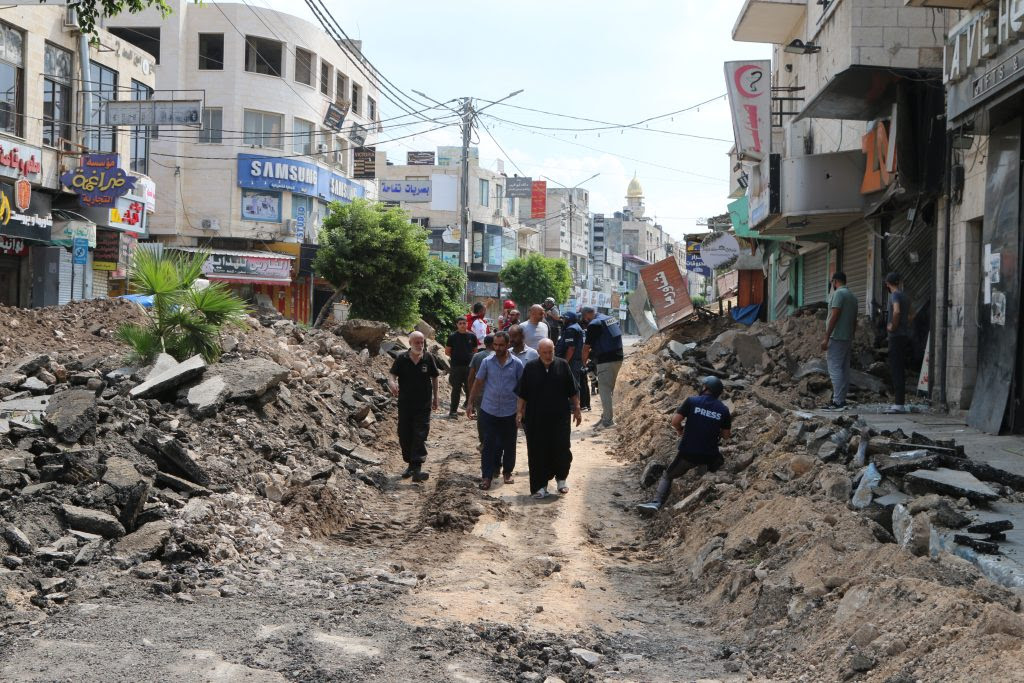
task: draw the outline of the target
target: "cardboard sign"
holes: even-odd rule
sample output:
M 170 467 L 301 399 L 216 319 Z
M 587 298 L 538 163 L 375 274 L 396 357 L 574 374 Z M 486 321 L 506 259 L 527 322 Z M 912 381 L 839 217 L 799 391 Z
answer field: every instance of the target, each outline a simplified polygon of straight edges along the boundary
M 677 260 L 671 256 L 663 260 L 641 269 L 640 274 L 651 304 L 659 331 L 663 331 L 669 327 L 685 319 L 694 313 L 694 308 L 688 294 L 687 283 L 680 271 Z

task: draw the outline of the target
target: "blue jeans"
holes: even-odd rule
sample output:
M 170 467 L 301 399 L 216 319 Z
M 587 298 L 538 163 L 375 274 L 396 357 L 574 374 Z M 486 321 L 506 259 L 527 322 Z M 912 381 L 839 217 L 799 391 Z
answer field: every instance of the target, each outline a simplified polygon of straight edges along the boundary
M 827 352 L 827 363 L 828 371 L 833 387 L 833 402 L 838 405 L 845 405 L 849 385 L 849 380 L 851 361 L 852 342 L 831 339 Z
M 482 461 L 481 465 L 483 478 L 490 479 L 503 472 L 505 476 L 510 476 L 515 469 L 517 432 L 514 414 L 506 417 L 499 417 L 480 410 L 477 418 L 483 437 Z

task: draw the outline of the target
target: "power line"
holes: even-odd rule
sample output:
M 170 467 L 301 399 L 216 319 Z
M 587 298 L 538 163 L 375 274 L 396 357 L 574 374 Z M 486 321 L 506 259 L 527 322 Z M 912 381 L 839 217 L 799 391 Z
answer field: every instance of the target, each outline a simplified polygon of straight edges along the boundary
M 665 134 L 689 138 L 720 142 L 733 142 L 733 140 L 660 129 L 654 129 L 638 127 L 634 125 L 628 126 L 609 126 L 601 128 L 569 128 L 541 126 L 512 121 L 491 115 L 495 119 L 502 122 L 540 130 L 572 132 L 600 132 L 606 130 L 620 130 L 620 132 L 627 130 L 632 130 Z
M 483 122 L 477 118 L 481 126 L 498 148 L 506 157 L 509 161 L 519 172 L 525 176 L 526 174 L 522 169 L 505 151 L 491 132 Z

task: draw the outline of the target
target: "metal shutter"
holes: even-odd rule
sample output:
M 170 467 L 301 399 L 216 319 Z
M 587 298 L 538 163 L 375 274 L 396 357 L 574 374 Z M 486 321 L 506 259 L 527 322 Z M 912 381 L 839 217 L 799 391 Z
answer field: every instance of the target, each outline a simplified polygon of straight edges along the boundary
M 73 258 L 70 250 L 61 248 L 59 254 L 59 265 L 58 272 L 59 276 L 58 280 L 59 284 L 58 293 L 58 305 L 64 305 L 70 302 L 72 298 Z
M 868 285 L 868 278 L 869 266 L 867 256 L 874 251 L 869 249 L 870 226 L 864 222 L 846 227 L 843 237 L 843 251 L 841 259 L 841 269 L 846 275 L 848 288 L 857 298 L 859 314 L 863 314 L 865 310 Z
M 826 301 L 828 292 L 828 245 L 822 245 L 822 247 L 804 255 L 803 260 L 804 275 L 803 280 L 803 306 Z
M 108 289 L 109 271 L 93 271 L 92 299 L 108 298 Z

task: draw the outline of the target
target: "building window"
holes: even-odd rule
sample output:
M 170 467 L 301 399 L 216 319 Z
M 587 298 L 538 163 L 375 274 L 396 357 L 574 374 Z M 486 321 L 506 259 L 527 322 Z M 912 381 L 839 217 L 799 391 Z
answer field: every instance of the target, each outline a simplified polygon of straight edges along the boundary
M 23 91 L 24 44 L 23 34 L 13 27 L 0 23 L 0 131 L 21 136 L 23 126 L 22 122 L 24 102 Z
M 333 158 L 335 164 L 340 168 L 344 168 L 344 162 L 347 151 L 343 139 L 339 137 L 336 140 Z
M 130 170 L 148 175 L 149 139 L 150 126 L 133 126 L 131 131 Z M 153 89 L 132 79 L 131 86 L 132 100 L 148 100 L 152 98 Z
M 72 135 L 71 128 L 72 115 L 71 84 L 73 72 L 73 53 L 48 44 L 45 46 L 44 67 L 43 120 L 42 144 L 54 147 L 61 147 L 66 150 L 70 149 Z
M 323 60 L 321 60 L 320 71 L 320 89 L 321 93 L 329 98 L 331 95 L 331 76 L 332 68 L 330 64 Z
M 361 100 L 362 102 L 362 88 L 357 84 L 353 83 L 351 90 L 351 111 L 355 114 L 360 114 L 362 109 Z
M 201 70 L 223 70 L 224 66 L 224 35 L 221 33 L 199 33 L 199 57 L 198 68 Z M 247 61 L 248 59 L 248 46 L 247 48 Z
M 480 204 L 485 207 L 489 207 L 489 181 L 485 179 L 479 179 L 479 184 Z
M 313 86 L 313 74 L 314 54 L 310 51 L 300 48 L 296 48 L 295 53 L 295 81 L 304 85 Z
M 326 164 L 330 161 L 331 157 L 332 142 L 333 138 L 332 131 L 324 129 L 320 134 L 320 144 L 324 152 L 323 160 Z
M 244 143 L 275 149 L 283 149 L 283 115 L 251 110 L 244 110 Z
M 371 97 L 367 97 L 367 117 L 370 121 L 375 123 L 377 120 L 377 104 L 375 100 Z
M 293 132 L 294 152 L 298 154 L 309 155 L 313 154 L 314 136 L 314 123 L 295 118 L 293 125 Z
M 101 114 L 104 101 L 117 101 L 117 92 L 118 72 L 91 61 L 90 66 L 90 78 L 93 91 L 93 108 L 88 117 L 89 128 L 86 137 L 86 145 L 91 151 L 111 153 L 116 152 L 116 128 L 111 126 L 101 126 Z
M 343 105 L 345 96 L 348 91 L 348 87 L 349 79 L 344 73 L 337 69 L 335 80 L 335 89 L 336 101 L 339 105 Z
M 203 112 L 203 130 L 200 131 L 198 140 L 200 143 L 215 144 L 222 144 L 223 112 L 221 108 L 212 108 L 206 107 Z
M 246 35 L 245 44 L 245 71 L 274 76 L 282 76 L 283 44 L 278 41 Z

